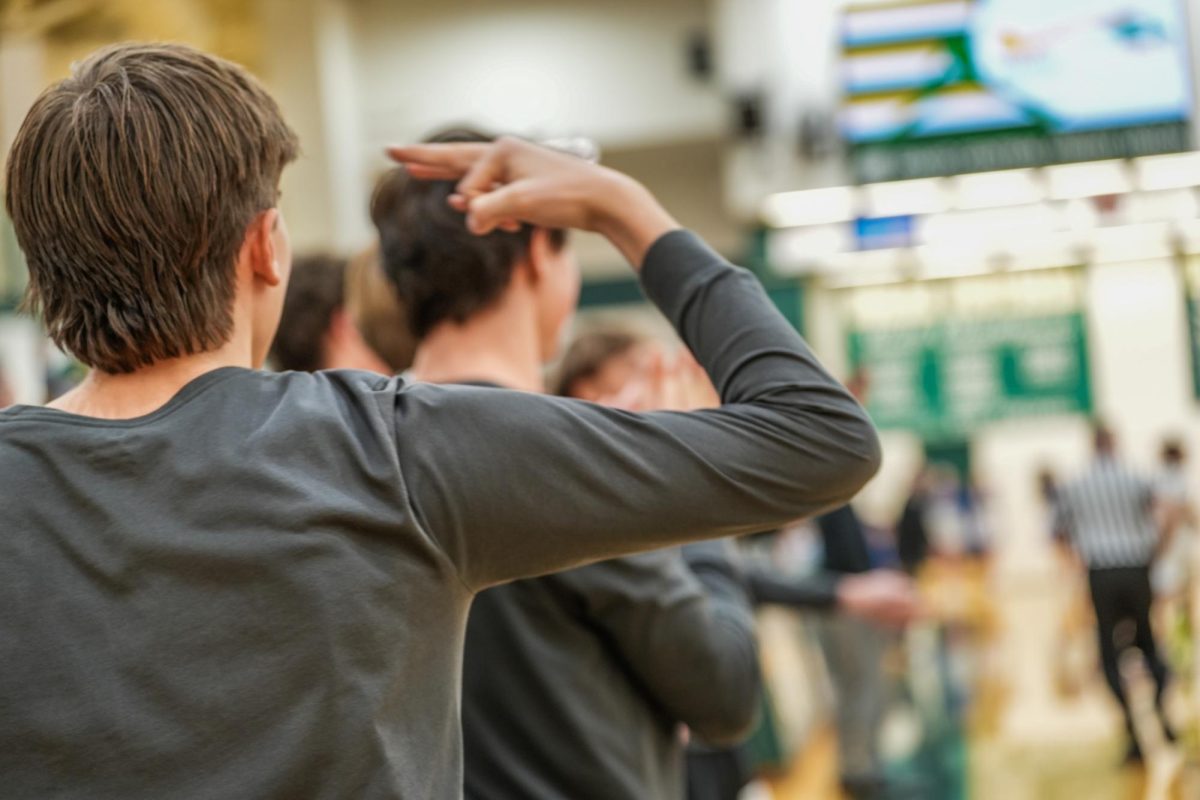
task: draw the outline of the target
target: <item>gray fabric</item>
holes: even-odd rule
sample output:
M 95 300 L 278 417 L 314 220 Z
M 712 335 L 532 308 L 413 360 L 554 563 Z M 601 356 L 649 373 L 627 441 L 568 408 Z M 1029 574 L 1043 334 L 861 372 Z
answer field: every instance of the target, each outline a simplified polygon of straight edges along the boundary
M 847 500 L 878 467 L 878 439 L 861 409 L 819 366 L 749 273 L 730 267 L 688 232 L 664 235 L 647 256 L 642 282 L 714 378 L 728 406 L 706 412 L 633 414 L 562 399 L 492 389 L 414 385 L 365 373 L 270 374 L 228 367 L 202 376 L 157 412 L 131 421 L 102 421 L 22 406 L 0 413 L 0 781 L 5 797 L 170 798 L 453 798 L 461 794 L 461 751 L 458 715 L 462 634 L 474 589 L 682 541 L 760 530 Z
M 696 733 L 720 741 L 745 735 L 757 712 L 760 676 L 752 614 L 732 554 L 721 541 L 692 545 L 687 563 L 678 548 L 614 559 L 560 573 L 487 589 L 476 598 L 467 627 L 462 705 L 467 797 L 482 800 L 523 799 L 630 800 L 683 798 L 682 722 Z
M 1086 472 L 1061 491 L 1056 507 L 1057 515 L 1056 528 L 1066 531 L 1072 545 L 1088 568 L 1146 567 L 1152 560 L 1159 536 L 1152 515 L 1153 487 L 1151 482 L 1112 458 L 1098 458 Z
M 757 605 L 781 605 L 804 610 L 833 610 L 838 604 L 838 589 L 842 576 L 835 573 L 823 572 L 801 576 L 792 576 L 773 571 L 765 565 L 756 565 L 746 570 L 746 579 L 753 602 Z

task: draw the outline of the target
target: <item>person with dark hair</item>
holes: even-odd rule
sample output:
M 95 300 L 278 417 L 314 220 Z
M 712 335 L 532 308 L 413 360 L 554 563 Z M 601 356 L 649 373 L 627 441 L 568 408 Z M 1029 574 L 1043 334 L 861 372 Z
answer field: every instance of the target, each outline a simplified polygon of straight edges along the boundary
M 346 262 L 327 254 L 296 258 L 287 290 L 278 330 L 270 352 L 270 360 L 276 368 L 283 370 L 310 371 L 325 369 L 360 369 L 390 375 L 398 371 L 369 346 L 349 312 L 347 295 L 348 273 Z
M 1082 474 L 1060 490 L 1056 527 L 1086 568 L 1097 622 L 1099 648 L 1104 675 L 1111 691 L 1123 709 L 1129 738 L 1127 761 L 1141 761 L 1142 752 L 1120 672 L 1121 645 L 1116 640 L 1118 626 L 1127 621 L 1134 625 L 1134 640 L 1156 685 L 1156 704 L 1168 739 L 1174 737 L 1161 708 L 1168 677 L 1167 668 L 1160 657 L 1149 617 L 1153 598 L 1149 570 L 1161 543 L 1155 521 L 1155 492 L 1151 483 L 1123 464 L 1117 456 L 1115 436 L 1108 427 L 1098 423 L 1093 429 L 1094 463 Z
M 1195 513 L 1191 502 L 1184 444 L 1178 438 L 1167 438 L 1162 444 L 1160 452 L 1160 469 L 1155 484 L 1161 539 L 1158 555 L 1151 574 L 1152 586 L 1157 597 L 1169 601 L 1182 596 L 1194 579 L 1196 551 L 1195 532 Z
M 580 277 L 564 229 L 518 226 L 497 230 L 484 237 L 473 234 L 446 203 L 454 187 L 447 182 L 415 182 L 404 170 L 392 170 L 380 179 L 371 198 L 371 215 L 379 232 L 381 262 L 407 310 L 410 331 L 422 346 L 418 349 L 416 371 L 425 374 L 419 362 L 421 352 L 430 353 L 429 337 L 443 335 L 485 315 L 499 319 L 522 319 L 525 325 L 539 324 L 542 328 L 534 332 L 539 376 L 542 363 L 549 360 L 559 348 L 558 333 L 574 308 Z M 529 294 L 509 292 L 515 276 L 520 281 L 526 273 L 516 268 L 524 262 L 535 268 L 528 277 L 540 282 L 535 301 L 557 310 L 557 314 L 535 313 L 542 309 L 526 308 L 519 314 L 497 314 L 500 302 Z M 430 143 L 488 143 L 493 137 L 466 129 L 451 129 L 429 138 Z M 534 381 L 522 380 L 520 388 L 540 388 L 540 377 Z
M 492 333 L 535 359 L 553 284 L 549 229 L 578 227 L 600 232 L 616 245 L 722 391 L 721 408 L 687 413 L 630 413 L 558 397 L 466 386 L 436 386 L 352 370 L 273 373 L 260 370 L 276 330 L 292 261 L 286 227 L 276 204 L 281 170 L 296 155 L 296 139 L 267 92 L 241 68 L 182 45 L 125 44 L 97 52 L 35 100 L 14 141 L 6 163 L 5 204 L 30 271 L 29 296 L 55 342 L 91 368 L 82 384 L 47 407 L 15 406 L 0 413 L 0 703 L 0 786 L 12 797 L 158 797 L 459 798 L 462 780 L 458 706 L 463 634 L 473 594 L 488 586 L 663 546 L 766 528 L 847 500 L 879 467 L 879 440 L 863 410 L 823 369 L 749 273 L 729 265 L 676 223 L 647 190 L 631 178 L 522 141 L 398 147 L 390 151 L 414 179 L 433 180 L 429 202 L 451 204 L 457 224 L 485 238 L 496 228 L 532 227 L 528 246 L 498 302 L 513 313 Z
M 466 797 L 483 799 L 565 797 L 602 800 L 682 799 L 684 795 L 683 725 L 695 735 L 717 743 L 734 743 L 749 732 L 759 706 L 760 671 L 750 604 L 729 542 L 713 541 L 624 557 L 490 588 L 477 595 L 468 621 L 463 674 L 463 720 Z M 693 389 L 705 377 L 686 370 L 681 376 L 651 378 L 652 363 L 661 358 L 649 343 L 625 331 L 611 330 L 582 335 L 566 350 L 557 391 L 560 395 L 653 408 L 706 404 L 713 390 Z

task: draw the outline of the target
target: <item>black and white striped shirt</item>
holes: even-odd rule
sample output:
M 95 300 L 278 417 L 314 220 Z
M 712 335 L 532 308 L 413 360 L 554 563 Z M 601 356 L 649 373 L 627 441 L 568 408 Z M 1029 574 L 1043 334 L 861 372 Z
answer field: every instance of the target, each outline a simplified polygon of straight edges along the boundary
M 1148 566 L 1152 559 L 1158 536 L 1152 513 L 1154 495 L 1152 483 L 1112 458 L 1098 458 L 1087 471 L 1063 490 L 1058 500 L 1059 528 L 1067 533 L 1072 544 L 1089 569 Z

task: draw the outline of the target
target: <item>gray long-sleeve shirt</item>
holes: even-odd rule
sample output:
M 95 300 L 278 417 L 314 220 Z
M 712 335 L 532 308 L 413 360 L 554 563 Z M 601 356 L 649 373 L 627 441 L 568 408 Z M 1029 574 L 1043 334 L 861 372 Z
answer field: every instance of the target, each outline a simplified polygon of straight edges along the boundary
M 466 798 L 482 800 L 604 800 L 683 799 L 684 768 L 679 722 L 711 741 L 731 741 L 747 733 L 759 707 L 760 674 L 753 619 L 738 565 L 727 541 L 712 541 L 609 560 L 552 575 L 519 581 L 485 590 L 475 600 L 468 625 L 464 660 L 463 711 Z
M 462 768 L 458 704 L 463 630 L 473 592 L 497 583 L 690 540 L 761 530 L 848 500 L 878 467 L 878 438 L 861 408 L 820 366 L 748 272 L 731 267 L 686 231 L 663 236 L 645 257 L 642 284 L 709 372 L 726 406 L 701 412 L 633 414 L 576 401 L 495 389 L 414 385 L 365 373 L 271 374 L 229 367 L 199 377 L 159 410 L 137 419 L 109 421 L 20 406 L 0 413 L 0 782 L 6 797 L 170 798 L 257 797 L 455 798 L 461 794 Z

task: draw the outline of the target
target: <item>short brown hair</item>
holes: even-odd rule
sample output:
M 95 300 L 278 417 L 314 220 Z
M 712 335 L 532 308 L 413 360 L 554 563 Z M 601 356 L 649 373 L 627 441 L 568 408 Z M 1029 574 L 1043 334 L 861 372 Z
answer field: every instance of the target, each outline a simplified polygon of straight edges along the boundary
M 134 44 L 103 48 L 75 67 L 70 77 L 50 87 L 34 103 L 14 141 L 6 169 L 6 205 L 30 271 L 26 307 L 41 313 L 51 339 L 84 363 L 107 373 L 123 373 L 162 360 L 219 348 L 231 336 L 236 255 L 253 216 L 276 205 L 282 168 L 297 156 L 297 138 L 264 88 L 240 66 L 179 44 Z
M 414 181 L 402 167 L 387 172 L 377 184 L 371 202 L 371 215 L 379 233 L 383 269 L 394 285 L 408 313 L 409 328 L 421 340 L 439 323 L 449 320 L 461 323 L 493 303 L 507 286 L 517 263 L 527 254 L 533 228 L 524 224 L 517 233 L 497 229 L 482 237 L 471 233 L 466 227 L 463 214 L 450 207 L 446 201 L 456 185 L 453 181 Z M 495 137 L 462 127 L 441 132 L 425 140 L 432 142 L 489 142 Z M 565 230 L 550 229 L 552 246 L 560 249 L 566 241 Z
M 327 255 L 319 254 L 300 257 L 295 259 L 286 294 L 279 327 L 272 345 L 270 357 L 273 366 L 281 370 L 304 371 L 316 371 L 325 368 L 324 339 L 331 326 L 334 313 L 345 305 L 346 261 Z
M 625 354 L 644 341 L 643 337 L 626 330 L 610 329 L 594 331 L 580 335 L 569 346 L 558 369 L 555 384 L 555 393 L 564 396 L 574 396 L 576 388 L 580 382 L 596 376 L 611 359 Z

